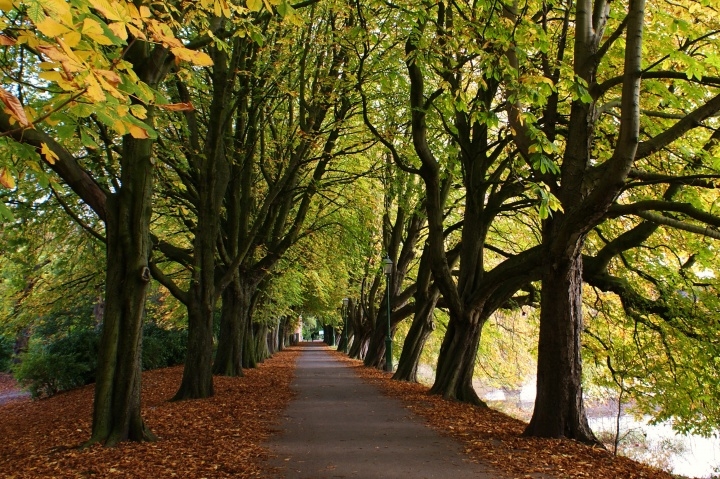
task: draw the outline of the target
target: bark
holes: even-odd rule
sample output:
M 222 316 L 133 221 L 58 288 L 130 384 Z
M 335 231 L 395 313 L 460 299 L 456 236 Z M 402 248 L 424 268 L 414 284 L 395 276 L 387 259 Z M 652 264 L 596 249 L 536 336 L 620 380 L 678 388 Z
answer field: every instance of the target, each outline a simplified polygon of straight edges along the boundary
M 253 326 L 251 322 L 247 322 L 245 326 L 245 331 L 242 352 L 243 359 L 242 366 L 245 369 L 257 367 L 258 361 L 256 351 L 255 340 L 254 338 L 255 334 Z
M 261 363 L 270 357 L 268 346 L 268 334 L 269 330 L 268 325 L 263 323 L 264 324 L 256 324 L 255 327 L 256 332 L 255 337 L 255 343 L 256 357 L 258 362 Z
M 151 158 L 152 141 L 126 138 L 124 142 L 122 165 L 122 187 L 120 191 L 107 199 L 105 220 L 107 245 L 106 299 L 103 322 L 103 328 L 99 352 L 94 401 L 92 433 L 89 444 L 98 442 L 111 446 L 126 440 L 142 441 L 155 439 L 143 422 L 140 407 L 142 325 L 144 316 L 146 293 L 151 276 L 148 267 L 148 259 L 151 246 L 149 235 L 153 181 Z
M 440 294 L 438 287 L 432 283 L 432 275 L 430 263 L 430 249 L 425 249 L 422 254 L 418 268 L 415 293 L 414 316 L 412 324 L 405 339 L 395 375 L 393 379 L 417 382 L 417 371 L 422 352 L 427 339 L 435 327 L 433 319 L 434 313 Z
M 386 339 L 388 335 L 387 316 L 387 298 L 384 298 L 381 302 L 374 327 L 368 333 L 367 346 L 363 361 L 365 366 L 381 369 L 385 369 L 385 365 L 386 359 L 385 355 L 386 347 Z M 394 334 L 394 325 L 391 318 L 390 337 L 393 338 Z
M 196 299 L 187 305 L 188 317 L 188 342 L 186 359 L 181 384 L 173 399 L 174 401 L 210 397 L 214 394 L 214 390 L 211 371 L 212 363 L 213 314 L 214 304 L 200 301 Z
M 397 369 L 392 379 L 414 382 L 417 382 L 417 371 L 422 353 L 427 340 L 430 335 L 435 329 L 434 316 L 433 312 L 439 297 L 439 291 L 435 290 L 430 298 L 420 301 L 416 298 L 416 309 L 412 324 L 405 339 L 399 361 Z
M 582 390 L 581 335 L 583 326 L 582 315 L 582 265 L 581 248 L 584 238 L 580 238 L 574 248 L 569 248 L 565 257 L 546 254 L 542 277 L 541 313 L 538 353 L 537 396 L 532 418 L 525 431 L 525 435 L 556 438 L 567 437 L 591 444 L 599 443 L 589 427 L 584 406 Z
M 212 97 L 207 135 L 203 154 L 199 155 L 194 152 L 188 152 L 197 180 L 197 224 L 194 232 L 192 276 L 188 296 L 188 341 L 187 356 L 182 381 L 174 400 L 205 398 L 214 395 L 212 379 L 213 325 L 216 297 L 216 246 L 220 230 L 221 206 L 229 180 L 230 167 L 226 154 L 226 131 L 231 110 L 229 103 L 236 72 L 238 57 L 230 61 L 226 52 L 217 48 L 211 49 L 214 64 L 212 74 Z
M 604 170 L 600 178 L 594 179 L 590 165 L 595 116 L 594 107 L 575 100 L 572 105 L 567 145 L 561 168 L 562 181 L 552 186 L 565 211 L 546 221 L 543 227 L 544 264 L 543 268 L 540 331 L 538 350 L 537 394 L 533 416 L 524 434 L 545 437 L 566 437 L 593 444 L 599 443 L 588 426 L 582 399 L 580 347 L 582 327 L 582 250 L 588 230 L 600 223 L 622 189 L 630 171 L 637 151 L 639 131 L 639 98 L 644 0 L 630 0 L 627 23 L 626 48 L 619 134 L 613 156 L 602 166 Z M 574 61 L 576 73 L 593 86 L 599 61 L 598 50 L 609 11 L 605 2 L 598 2 L 594 11 L 590 0 L 580 0 L 577 5 Z
M 253 291 L 238 280 L 234 280 L 222 293 L 223 299 L 220 322 L 220 329 L 216 354 L 213 370 L 213 374 L 228 376 L 242 376 L 244 335 L 250 322 L 250 307 Z
M 367 352 L 368 342 L 372 331 L 370 327 L 370 323 L 364 315 L 364 311 L 358 304 L 353 307 L 351 306 L 348 314 L 349 334 L 348 338 L 351 342 L 348 354 L 349 357 L 355 359 L 363 359 Z
M 460 318 L 451 319 L 441 347 L 435 381 L 430 390 L 430 394 L 439 394 L 446 398 L 479 405 L 485 406 L 475 391 L 472 384 L 475 362 L 482 328 L 488 316 L 481 317 L 478 312 L 473 311 Z

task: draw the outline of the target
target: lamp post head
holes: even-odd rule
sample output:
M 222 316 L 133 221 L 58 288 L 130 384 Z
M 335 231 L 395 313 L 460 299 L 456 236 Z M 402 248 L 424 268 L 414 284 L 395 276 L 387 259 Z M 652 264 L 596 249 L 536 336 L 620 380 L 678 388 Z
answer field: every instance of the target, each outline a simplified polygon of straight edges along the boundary
M 343 298 L 342 300 L 343 306 L 347 307 L 349 303 L 349 298 Z
M 393 263 L 393 261 L 388 257 L 383 258 L 383 270 L 384 274 L 389 275 L 392 273 Z

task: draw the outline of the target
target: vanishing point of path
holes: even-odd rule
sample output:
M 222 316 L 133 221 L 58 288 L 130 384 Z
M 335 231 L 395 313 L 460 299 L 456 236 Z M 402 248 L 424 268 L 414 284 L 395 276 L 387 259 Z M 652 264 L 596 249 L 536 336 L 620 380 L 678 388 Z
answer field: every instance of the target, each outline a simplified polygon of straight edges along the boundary
M 475 479 L 493 479 L 498 477 L 489 467 L 470 462 L 462 453 L 460 444 L 425 425 L 422 419 L 414 415 L 397 400 L 383 395 L 377 389 L 361 380 L 354 372 L 331 354 L 323 343 L 307 343 L 297 363 L 296 376 L 293 386 L 297 393 L 296 399 L 291 402 L 280 425 L 281 430 L 268 444 L 274 457 L 269 464 L 280 469 L 277 478 L 296 479 L 350 478 Z

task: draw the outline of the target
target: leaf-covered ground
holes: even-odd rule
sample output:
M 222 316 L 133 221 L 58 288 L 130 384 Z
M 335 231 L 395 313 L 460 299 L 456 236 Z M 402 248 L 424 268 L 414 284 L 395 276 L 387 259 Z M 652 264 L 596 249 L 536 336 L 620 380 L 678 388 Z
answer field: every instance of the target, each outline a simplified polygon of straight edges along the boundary
M 242 378 L 215 377 L 216 396 L 209 399 L 168 403 L 180 383 L 182 367 L 146 372 L 143 376 L 143 394 L 144 418 L 160 439 L 153 443 L 136 444 L 128 443 L 109 449 L 98 446 L 82 449 L 77 446 L 89 438 L 92 386 L 64 393 L 52 398 L 38 401 L 16 400 L 0 407 L 0 475 L 4 478 L 172 478 L 235 478 L 268 477 L 264 439 L 273 433 L 282 412 L 293 396 L 290 386 L 296 359 L 302 348 L 290 348 L 246 373 Z M 523 423 L 493 410 L 478 408 L 427 395 L 427 386 L 391 381 L 387 373 L 368 368 L 337 353 L 337 357 L 347 362 L 361 377 L 380 388 L 384 393 L 401 399 L 408 408 L 426 419 L 433 427 L 462 441 L 468 454 L 478 461 L 488 463 L 505 472 L 508 478 L 554 477 L 559 478 L 646 478 L 669 479 L 670 475 L 622 458 L 615 458 L 607 452 L 569 441 L 520 438 Z M 7 391 L 11 387 L 6 378 L 0 382 L 0 389 Z
M 364 379 L 377 386 L 387 395 L 400 399 L 408 409 L 421 416 L 434 428 L 461 441 L 464 445 L 466 454 L 479 462 L 489 463 L 495 468 L 506 472 L 508 478 L 529 478 L 542 477 L 594 479 L 672 479 L 672 475 L 622 457 L 615 457 L 604 449 L 590 447 L 574 441 L 520 437 L 525 423 L 494 410 L 443 399 L 438 396 L 428 395 L 428 387 L 418 384 L 390 380 L 390 374 L 374 369 L 363 367 L 361 362 L 349 359 L 340 353 L 335 354 L 346 362 Z
M 291 348 L 266 361 L 240 378 L 215 377 L 215 396 L 208 399 L 177 402 L 168 402 L 178 388 L 182 374 L 181 366 L 143 373 L 143 417 L 160 440 L 152 443 L 126 443 L 114 448 L 92 447 L 81 449 L 77 446 L 89 438 L 93 390 L 91 386 L 63 393 L 49 399 L 14 401 L 0 407 L 0 477 L 7 478 L 173 478 L 236 478 L 267 477 L 263 469 L 267 453 L 260 443 L 272 433 L 280 415 L 292 397 L 290 385 L 299 348 Z

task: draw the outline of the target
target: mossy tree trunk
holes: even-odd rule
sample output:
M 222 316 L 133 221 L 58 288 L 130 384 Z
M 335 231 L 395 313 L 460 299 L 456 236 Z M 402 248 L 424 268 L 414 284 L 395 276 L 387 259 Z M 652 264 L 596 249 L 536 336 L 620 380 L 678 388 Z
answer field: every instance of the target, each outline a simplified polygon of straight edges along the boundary
M 122 164 L 122 187 L 118 193 L 108 197 L 106 205 L 106 226 L 107 252 L 106 293 L 102 335 L 99 351 L 94 398 L 92 433 L 89 443 L 101 442 L 110 447 L 124 440 L 142 441 L 155 439 L 153 435 L 145 425 L 141 415 L 141 345 L 146 293 L 151 276 L 148 267 L 148 258 L 151 247 L 149 233 L 153 179 L 151 159 L 152 141 L 126 138 L 124 142 Z

